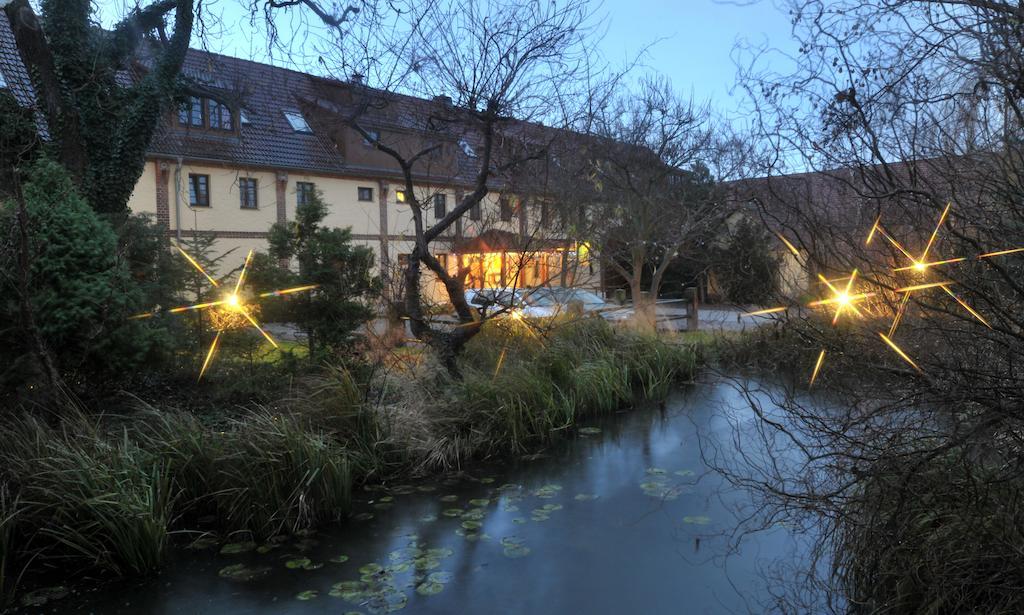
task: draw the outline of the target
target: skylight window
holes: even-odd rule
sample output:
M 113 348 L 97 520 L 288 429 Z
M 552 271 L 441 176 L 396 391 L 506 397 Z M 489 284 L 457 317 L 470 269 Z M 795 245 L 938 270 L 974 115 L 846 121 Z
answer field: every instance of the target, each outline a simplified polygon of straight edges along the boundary
M 243 109 L 240 109 L 239 114 L 239 120 L 241 124 L 246 125 L 250 124 L 250 121 L 247 110 Z
M 477 155 L 473 147 L 464 139 L 459 141 L 459 145 L 466 156 L 476 159 Z
M 295 132 L 304 133 L 312 133 L 313 131 L 301 113 L 294 111 L 283 111 L 284 115 Z

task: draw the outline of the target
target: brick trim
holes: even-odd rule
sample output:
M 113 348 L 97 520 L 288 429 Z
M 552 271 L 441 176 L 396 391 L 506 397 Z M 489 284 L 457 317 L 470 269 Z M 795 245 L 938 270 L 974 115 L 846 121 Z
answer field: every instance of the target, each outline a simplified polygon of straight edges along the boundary
M 385 295 L 385 300 L 390 300 L 391 298 L 387 296 L 390 288 L 389 271 L 390 257 L 389 259 L 389 243 L 390 239 L 389 232 L 388 209 L 388 196 L 390 185 L 387 181 L 378 180 L 378 197 L 379 219 L 378 224 L 379 234 L 377 238 L 379 243 L 379 251 L 380 273 L 382 285 Z
M 170 230 L 169 195 L 169 187 L 170 165 L 167 161 L 159 160 L 154 160 L 156 189 L 156 217 L 158 225 L 166 230 Z
M 287 220 L 287 199 L 288 173 L 279 171 L 276 175 L 276 196 L 277 222 L 284 224 Z

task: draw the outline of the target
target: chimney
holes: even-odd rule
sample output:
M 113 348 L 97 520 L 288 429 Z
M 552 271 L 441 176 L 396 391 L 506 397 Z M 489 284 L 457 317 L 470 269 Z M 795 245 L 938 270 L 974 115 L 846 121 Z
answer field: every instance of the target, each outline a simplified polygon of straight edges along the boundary
M 363 73 L 355 72 L 350 75 L 350 83 L 357 85 L 362 85 L 363 83 L 364 77 Z

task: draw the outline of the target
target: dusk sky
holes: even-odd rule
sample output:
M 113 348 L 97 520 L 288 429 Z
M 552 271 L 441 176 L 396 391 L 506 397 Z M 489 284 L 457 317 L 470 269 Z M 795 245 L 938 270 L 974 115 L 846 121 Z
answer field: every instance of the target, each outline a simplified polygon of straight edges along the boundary
M 600 47 L 609 62 L 620 65 L 635 57 L 645 47 L 650 46 L 642 60 L 643 68 L 669 77 L 677 90 L 699 101 L 710 99 L 720 113 L 736 116 L 742 103 L 742 91 L 733 91 L 736 77 L 735 44 L 770 47 L 786 53 L 796 48 L 791 39 L 789 18 L 781 0 L 608 0 L 594 5 L 596 16 L 603 16 L 605 34 Z M 204 44 L 211 51 L 317 72 L 315 64 L 303 66 L 301 48 L 308 58 L 316 58 L 311 45 L 293 41 L 290 46 L 293 58 L 268 55 L 261 14 L 251 24 L 246 2 L 236 0 L 209 0 L 203 4 L 204 20 L 209 30 L 203 43 L 196 39 L 194 45 Z M 281 16 L 278 25 L 283 38 L 290 28 L 300 32 L 305 31 L 305 25 L 290 22 L 296 17 Z M 107 26 L 114 17 L 124 14 L 124 9 L 109 5 L 110 13 L 104 11 L 100 18 Z M 308 15 L 308 11 L 297 9 L 291 15 Z

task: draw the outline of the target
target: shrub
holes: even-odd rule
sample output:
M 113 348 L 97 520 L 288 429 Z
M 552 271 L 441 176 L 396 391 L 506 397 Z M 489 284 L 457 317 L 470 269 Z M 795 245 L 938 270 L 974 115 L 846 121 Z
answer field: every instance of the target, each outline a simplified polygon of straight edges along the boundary
M 92 377 L 90 388 L 102 382 L 115 383 L 147 356 L 154 344 L 154 333 L 139 321 L 127 319 L 140 308 L 142 295 L 125 265 L 117 257 L 117 239 L 112 229 L 102 221 L 76 192 L 66 171 L 59 164 L 43 159 L 31 166 L 23 193 L 29 228 L 27 287 L 22 288 L 15 276 L 4 276 L 0 282 L 0 321 L 7 326 L 0 330 L 0 357 L 5 369 L 0 378 L 12 385 L 31 383 L 34 366 L 25 359 L 34 356 L 29 350 L 21 309 L 24 290 L 43 342 L 67 381 L 82 385 L 87 377 Z M 19 248 L 16 242 L 0 249 L 0 265 L 5 271 L 19 272 Z M 0 223 L 6 236 L 14 236 L 15 217 L 13 204 L 7 202 L 0 211 Z

